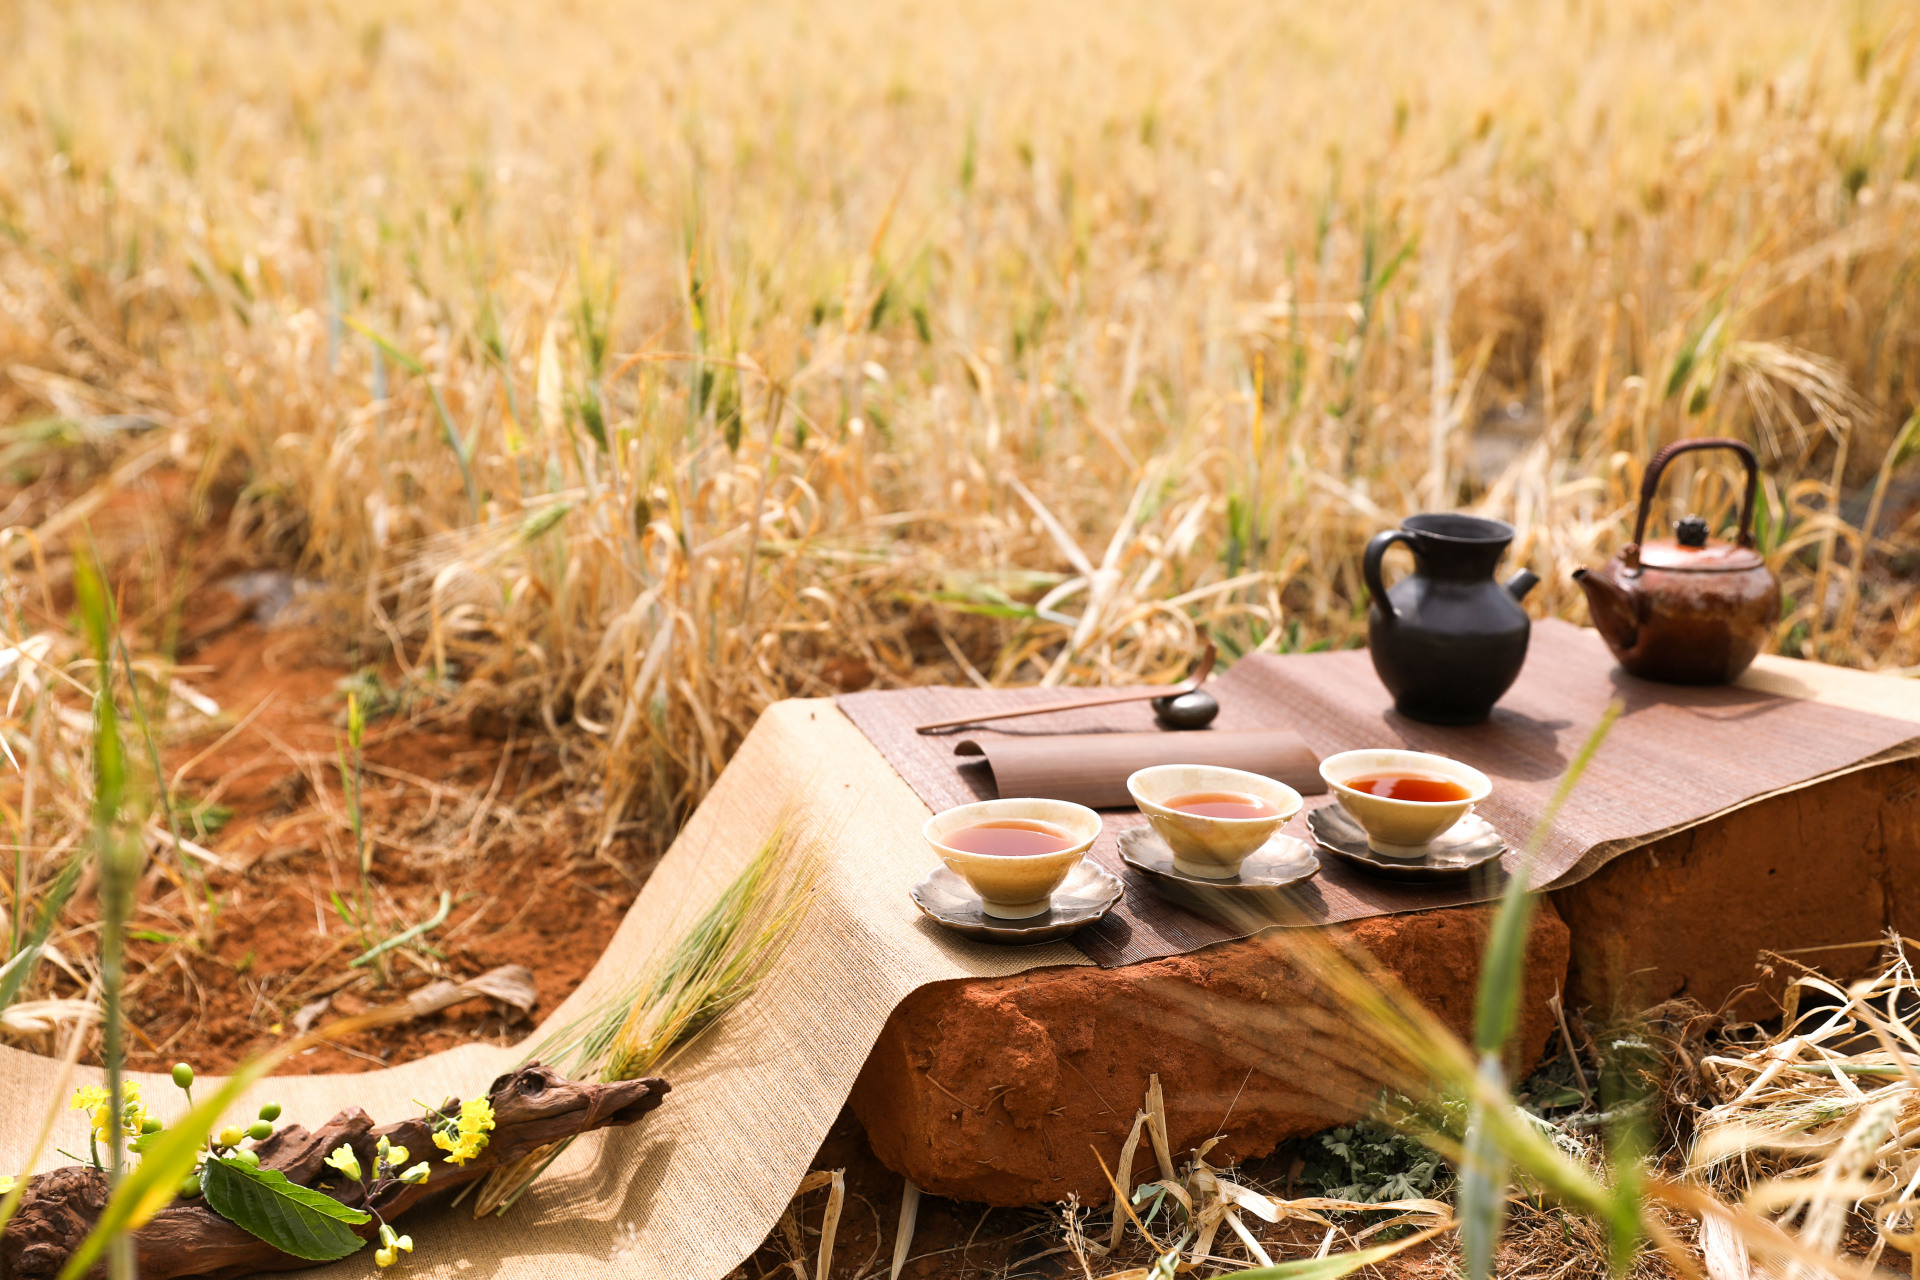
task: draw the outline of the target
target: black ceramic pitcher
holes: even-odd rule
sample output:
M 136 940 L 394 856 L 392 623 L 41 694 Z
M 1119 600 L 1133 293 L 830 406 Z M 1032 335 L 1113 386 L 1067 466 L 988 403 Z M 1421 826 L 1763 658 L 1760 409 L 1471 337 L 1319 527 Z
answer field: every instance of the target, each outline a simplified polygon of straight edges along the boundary
M 1502 521 L 1456 514 L 1421 514 L 1406 518 L 1401 527 L 1374 535 L 1364 552 L 1364 578 L 1370 594 L 1369 641 L 1373 664 L 1401 714 L 1424 722 L 1455 725 L 1482 722 L 1520 673 L 1530 639 L 1530 620 L 1518 603 L 1538 581 L 1536 575 L 1522 568 L 1503 585 L 1494 579 L 1494 571 L 1516 531 Z M 1416 570 L 1386 590 L 1381 576 L 1383 556 L 1394 543 L 1405 543 L 1414 553 Z

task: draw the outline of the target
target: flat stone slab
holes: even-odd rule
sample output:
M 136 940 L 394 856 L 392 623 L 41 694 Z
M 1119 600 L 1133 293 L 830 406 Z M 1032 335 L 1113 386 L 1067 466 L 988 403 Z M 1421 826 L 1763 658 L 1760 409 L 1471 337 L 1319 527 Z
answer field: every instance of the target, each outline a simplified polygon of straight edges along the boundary
M 852 1091 L 851 1104 L 881 1161 L 928 1192 L 999 1206 L 1056 1201 L 1075 1193 L 1084 1205 L 1112 1195 L 1095 1150 L 1112 1167 L 1154 1073 L 1161 1078 L 1175 1160 L 1215 1133 L 1228 1135 L 1209 1158 L 1217 1164 L 1264 1155 L 1281 1141 L 1355 1119 L 1376 1095 L 1380 1076 L 1350 1033 L 1353 1017 L 1289 954 L 1286 929 L 1181 955 L 1112 969 L 1056 966 L 1011 976 L 940 982 L 916 990 L 894 1011 Z M 1359 945 L 1456 1034 L 1468 1035 L 1492 906 L 1482 905 L 1372 918 L 1328 930 Z M 1517 1060 L 1530 1065 L 1543 1051 L 1553 1020 L 1547 1003 L 1564 982 L 1569 953 L 1568 931 L 1550 905 L 1543 903 L 1531 933 Z M 1154 1161 L 1143 1139 L 1135 1181 Z

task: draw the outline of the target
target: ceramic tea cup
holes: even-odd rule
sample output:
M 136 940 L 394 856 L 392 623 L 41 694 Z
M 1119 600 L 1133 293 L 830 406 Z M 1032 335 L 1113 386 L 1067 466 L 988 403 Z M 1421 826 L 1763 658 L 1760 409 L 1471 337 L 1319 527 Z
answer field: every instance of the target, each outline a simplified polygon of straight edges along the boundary
M 1174 867 L 1189 875 L 1209 879 L 1231 879 L 1238 874 L 1241 863 L 1270 839 L 1302 807 L 1303 799 L 1293 788 L 1265 776 L 1220 766 L 1169 764 L 1140 769 L 1128 778 L 1127 787 L 1138 808 L 1172 850 Z M 1172 800 L 1211 792 L 1253 797 L 1271 807 L 1273 814 L 1246 818 L 1208 816 L 1169 807 Z
M 922 833 L 942 861 L 980 896 L 983 914 L 1002 919 L 1023 919 L 1048 912 L 1052 894 L 1084 856 L 1101 831 L 1101 819 L 1095 811 L 1075 803 L 1035 798 L 1013 798 L 985 801 L 959 806 L 929 818 Z M 946 843 L 968 829 L 1006 822 L 1037 823 L 1056 832 L 1067 845 L 1055 851 L 1026 855 L 974 853 Z
M 1392 749 L 1368 749 L 1337 753 L 1320 762 L 1320 772 L 1341 805 L 1366 832 L 1370 848 L 1382 857 L 1409 859 L 1423 858 L 1431 841 L 1451 828 L 1492 792 L 1492 781 L 1478 770 L 1450 758 L 1429 753 Z M 1402 775 L 1445 780 L 1463 793 L 1462 798 L 1430 801 L 1394 798 L 1355 789 L 1353 782 L 1382 775 Z

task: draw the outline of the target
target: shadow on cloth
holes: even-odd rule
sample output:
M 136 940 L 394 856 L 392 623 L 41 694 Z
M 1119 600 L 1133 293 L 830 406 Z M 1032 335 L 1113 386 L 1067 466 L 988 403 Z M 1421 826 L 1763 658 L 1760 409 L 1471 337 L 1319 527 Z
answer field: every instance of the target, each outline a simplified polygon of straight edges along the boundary
M 603 1262 L 637 1254 L 659 1199 L 656 1193 L 679 1143 L 669 1136 L 646 1133 L 644 1126 L 610 1132 L 591 1155 L 589 1167 L 555 1180 L 543 1180 L 500 1220 L 469 1221 L 470 1201 L 424 1215 L 409 1215 L 425 1256 L 450 1227 L 469 1237 L 461 1243 L 460 1275 L 481 1280 L 555 1274 L 542 1260 L 571 1257 Z

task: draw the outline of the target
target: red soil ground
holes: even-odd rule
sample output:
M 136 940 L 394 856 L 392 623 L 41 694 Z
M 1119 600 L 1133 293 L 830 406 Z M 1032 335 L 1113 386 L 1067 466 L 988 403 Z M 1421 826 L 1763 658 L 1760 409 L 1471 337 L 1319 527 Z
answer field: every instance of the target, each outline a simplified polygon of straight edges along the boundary
M 181 786 L 187 802 L 210 795 L 232 812 L 209 845 L 225 864 L 207 876 L 219 908 L 211 947 L 194 945 L 183 891 L 154 872 L 134 927 L 156 935 L 131 947 L 135 1066 L 155 1067 L 183 1059 L 215 1071 L 289 1033 L 299 1009 L 325 999 L 327 1017 L 356 1013 L 442 978 L 463 979 L 507 963 L 531 969 L 540 998 L 529 1018 L 482 999 L 400 1026 L 366 1032 L 297 1056 L 288 1069 L 304 1072 L 364 1071 L 481 1038 L 504 1042 L 519 1038 L 584 978 L 629 906 L 652 860 L 629 839 L 597 858 L 595 817 L 569 806 L 550 747 L 531 735 L 502 740 L 424 716 L 368 724 L 362 790 L 376 917 L 388 936 L 434 915 L 442 891 L 452 895 L 451 915 L 422 940 L 440 955 L 401 947 L 383 982 L 369 967 L 349 968 L 367 941 L 335 911 L 334 898 L 357 903 L 361 885 L 337 759 L 345 736 L 343 683 L 353 667 L 318 629 L 269 630 L 244 620 L 192 653 L 188 681 L 221 705 L 226 723 L 246 726 L 222 742 L 224 725 L 169 748 L 168 773 L 190 763 Z
M 599 849 L 601 815 L 566 778 L 550 735 L 466 721 L 454 704 L 429 694 L 397 709 L 374 707 L 367 723 L 362 784 L 375 938 L 390 936 L 434 915 L 442 891 L 452 899 L 448 919 L 380 966 L 350 966 L 369 941 L 333 905 L 360 901 L 362 883 L 337 760 L 345 741 L 346 683 L 390 691 L 404 682 L 393 660 L 351 652 L 344 620 L 309 607 L 262 621 L 235 575 L 267 573 L 285 598 L 293 578 L 241 554 L 225 535 L 229 509 L 217 497 L 195 521 L 192 474 L 161 464 L 123 487 L 72 530 L 73 546 L 99 558 L 119 606 L 123 635 L 137 661 L 173 648 L 179 681 L 219 705 L 217 717 L 170 726 L 159 747 L 186 837 L 213 853 L 213 865 L 188 855 L 196 885 L 164 843 L 141 878 L 128 955 L 131 1066 L 154 1070 L 182 1060 L 215 1072 L 294 1032 L 301 1009 L 320 1022 L 392 1002 L 433 981 L 470 978 L 502 964 L 526 966 L 539 996 L 529 1014 L 485 998 L 304 1052 L 281 1070 L 303 1073 L 366 1071 L 475 1040 L 517 1041 L 580 982 L 606 945 L 658 856 L 641 838 L 625 833 Z M 36 477 L 0 479 L 0 508 L 18 523 L 39 524 L 90 487 L 100 470 L 69 456 Z M 8 600 L 26 633 L 72 627 L 71 549 L 46 546 L 47 572 L 14 578 Z M 77 959 L 94 947 L 92 872 L 84 877 L 56 945 Z M 198 929 L 189 901 L 212 894 L 212 928 Z M 21 779 L 8 769 L 0 799 L 17 812 Z M 45 995 L 82 995 L 80 984 L 59 974 Z

